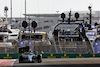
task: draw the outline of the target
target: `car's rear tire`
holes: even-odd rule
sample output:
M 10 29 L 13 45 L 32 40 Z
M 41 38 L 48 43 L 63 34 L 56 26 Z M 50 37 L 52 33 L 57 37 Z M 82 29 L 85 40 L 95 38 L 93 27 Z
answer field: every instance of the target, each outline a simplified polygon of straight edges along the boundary
M 38 60 L 38 63 L 41 63 L 42 61 L 43 60 Z
M 41 57 L 39 54 L 37 57 L 38 61 L 38 63 L 41 63 L 42 62 Z

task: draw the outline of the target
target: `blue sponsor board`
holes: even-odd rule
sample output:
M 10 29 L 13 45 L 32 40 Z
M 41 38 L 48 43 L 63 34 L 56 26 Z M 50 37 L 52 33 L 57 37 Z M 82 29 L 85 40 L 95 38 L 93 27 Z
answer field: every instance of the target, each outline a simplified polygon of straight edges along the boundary
M 19 47 L 25 47 L 25 45 L 23 41 L 19 42 Z
M 31 46 L 32 42 L 28 42 L 28 46 Z
M 95 54 L 99 53 L 99 42 L 95 42 L 94 45 L 94 50 Z
M 28 46 L 31 46 L 31 48 L 30 48 L 33 53 L 33 43 L 32 42 L 28 42 Z
M 33 53 L 33 44 L 31 44 L 31 50 Z

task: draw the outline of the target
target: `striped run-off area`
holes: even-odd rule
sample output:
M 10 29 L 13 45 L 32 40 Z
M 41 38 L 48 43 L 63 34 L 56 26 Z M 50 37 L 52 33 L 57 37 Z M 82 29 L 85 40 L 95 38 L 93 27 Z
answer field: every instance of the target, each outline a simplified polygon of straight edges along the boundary
M 0 67 L 5 67 L 5 66 L 9 67 L 13 65 L 13 62 L 16 60 L 12 59 L 0 59 Z

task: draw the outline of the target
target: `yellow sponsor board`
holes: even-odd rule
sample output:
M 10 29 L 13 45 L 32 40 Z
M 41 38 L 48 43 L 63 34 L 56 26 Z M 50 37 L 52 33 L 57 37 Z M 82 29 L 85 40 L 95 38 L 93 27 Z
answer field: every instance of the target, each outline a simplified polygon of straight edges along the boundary
M 85 58 L 83 57 L 75 57 L 78 58 Z
M 7 54 L 7 57 L 3 57 L 3 59 L 11 59 L 13 58 L 8 55 L 10 54 Z
M 63 56 L 60 58 L 69 58 L 69 56 Z
M 95 54 L 93 54 L 93 57 L 95 57 Z
M 66 54 L 63 55 L 66 56 Z
M 12 57 L 3 57 L 3 59 L 12 59 Z
M 88 57 L 91 58 L 97 58 L 95 57 Z
M 53 54 L 50 55 L 53 56 Z
M 7 54 L 7 57 L 9 57 L 9 54 Z
M 46 58 L 57 58 L 54 56 L 49 56 Z
M 79 54 L 80 57 L 83 55 Z

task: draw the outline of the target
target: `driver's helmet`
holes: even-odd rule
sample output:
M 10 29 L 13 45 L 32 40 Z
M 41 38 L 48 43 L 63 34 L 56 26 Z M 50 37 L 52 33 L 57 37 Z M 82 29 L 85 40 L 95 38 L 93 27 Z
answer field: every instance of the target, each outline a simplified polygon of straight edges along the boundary
M 32 55 L 33 54 L 32 51 L 29 51 L 29 55 Z
M 29 53 L 31 55 L 34 53 Z

